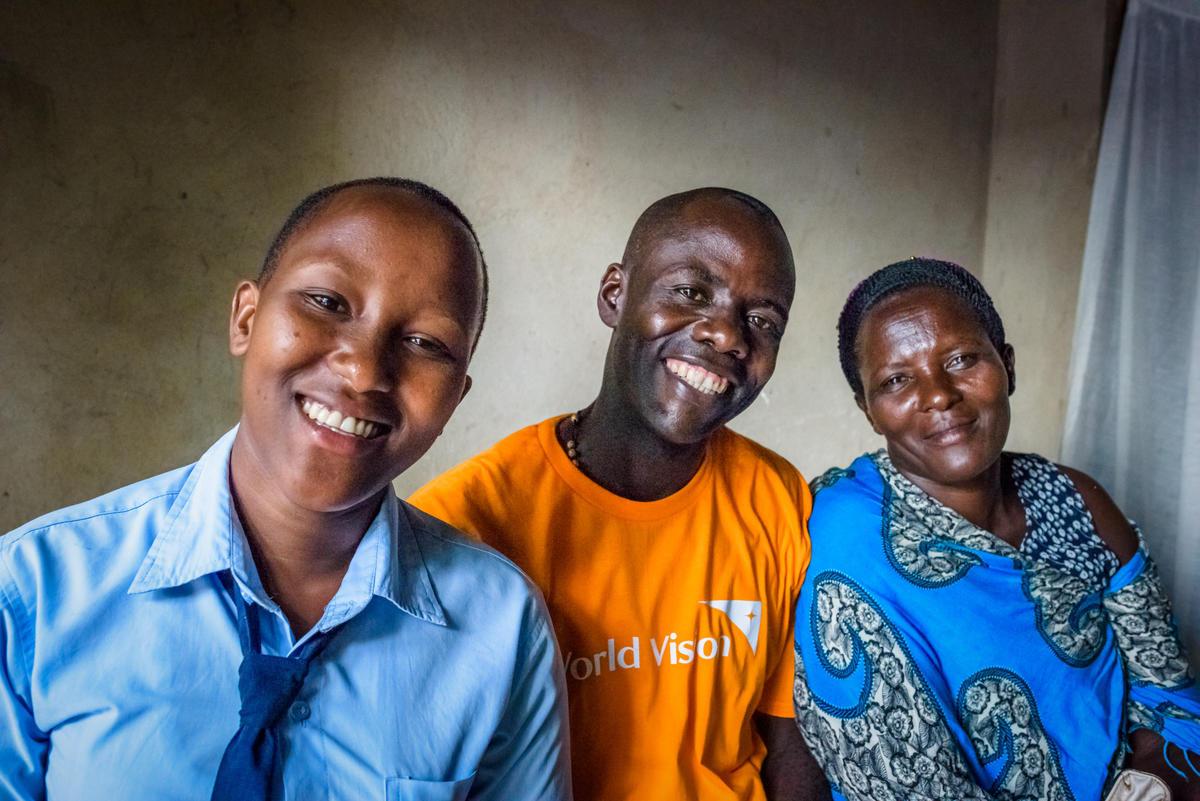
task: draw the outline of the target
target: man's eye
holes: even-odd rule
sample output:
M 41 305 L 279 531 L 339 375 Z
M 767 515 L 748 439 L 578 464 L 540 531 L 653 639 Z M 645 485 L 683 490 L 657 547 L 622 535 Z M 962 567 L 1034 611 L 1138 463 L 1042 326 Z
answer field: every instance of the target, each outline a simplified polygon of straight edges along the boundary
M 747 318 L 749 323 L 754 327 L 777 336 L 781 334 L 780 327 L 773 319 L 761 315 L 753 314 Z
M 893 390 L 903 385 L 906 380 L 906 377 L 902 375 L 892 375 L 885 379 L 880 385 L 884 390 Z
M 701 288 L 690 286 L 679 286 L 675 291 L 680 295 L 689 300 L 699 302 L 705 300 L 706 296 L 705 292 Z

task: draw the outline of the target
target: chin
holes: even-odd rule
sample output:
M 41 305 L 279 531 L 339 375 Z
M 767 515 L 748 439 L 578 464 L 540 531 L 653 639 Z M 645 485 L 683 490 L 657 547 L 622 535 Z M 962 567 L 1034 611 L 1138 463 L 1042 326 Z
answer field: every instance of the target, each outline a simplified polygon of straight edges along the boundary
M 653 429 L 660 439 L 677 446 L 691 446 L 703 443 L 717 431 L 726 421 L 722 418 L 715 420 L 693 420 L 685 417 L 673 416 L 667 416 L 653 425 Z
M 950 485 L 968 483 L 980 477 L 999 461 L 999 452 L 994 458 L 976 459 L 968 458 L 946 461 L 937 464 L 932 472 L 939 482 Z

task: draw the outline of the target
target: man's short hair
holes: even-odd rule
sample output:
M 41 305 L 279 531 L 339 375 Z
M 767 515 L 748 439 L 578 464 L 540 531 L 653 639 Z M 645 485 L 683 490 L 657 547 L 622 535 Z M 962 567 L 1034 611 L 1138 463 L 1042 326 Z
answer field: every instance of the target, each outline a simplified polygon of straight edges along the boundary
M 747 207 L 764 225 L 783 231 L 783 227 L 777 216 L 765 203 L 750 195 L 740 191 L 723 187 L 703 187 L 669 195 L 654 202 L 639 216 L 628 238 L 622 261 L 627 270 L 636 265 L 650 241 L 668 237 L 682 230 L 681 212 L 692 203 L 705 197 L 731 199 Z

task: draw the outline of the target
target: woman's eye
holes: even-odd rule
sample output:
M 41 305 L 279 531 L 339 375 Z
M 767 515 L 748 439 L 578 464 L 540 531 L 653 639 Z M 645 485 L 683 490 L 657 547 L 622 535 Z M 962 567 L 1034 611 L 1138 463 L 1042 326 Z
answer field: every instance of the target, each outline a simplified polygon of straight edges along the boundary
M 957 354 L 951 358 L 947 364 L 947 366 L 951 368 L 960 367 L 968 367 L 975 363 L 976 357 L 972 354 Z
M 905 376 L 899 375 L 894 375 L 885 379 L 880 386 L 885 390 L 891 390 L 902 386 L 906 379 Z
M 344 311 L 345 306 L 344 302 L 336 296 L 328 294 L 318 293 L 308 293 L 307 296 L 310 302 L 324 310 L 332 312 Z
M 442 358 L 449 356 L 449 351 L 442 343 L 435 339 L 418 335 L 410 335 L 406 339 L 409 343 L 419 350 L 428 354 Z

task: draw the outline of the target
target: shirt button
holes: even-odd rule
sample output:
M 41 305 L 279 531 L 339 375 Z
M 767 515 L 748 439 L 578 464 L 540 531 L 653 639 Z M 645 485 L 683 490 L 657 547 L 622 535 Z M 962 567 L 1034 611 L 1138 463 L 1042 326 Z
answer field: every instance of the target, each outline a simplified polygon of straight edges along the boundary
M 311 714 L 311 708 L 309 704 L 303 701 L 293 703 L 289 710 L 289 716 L 292 721 L 298 723 L 307 720 Z

